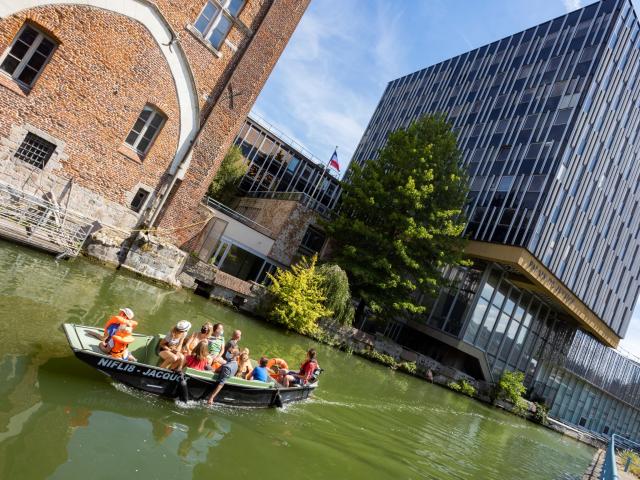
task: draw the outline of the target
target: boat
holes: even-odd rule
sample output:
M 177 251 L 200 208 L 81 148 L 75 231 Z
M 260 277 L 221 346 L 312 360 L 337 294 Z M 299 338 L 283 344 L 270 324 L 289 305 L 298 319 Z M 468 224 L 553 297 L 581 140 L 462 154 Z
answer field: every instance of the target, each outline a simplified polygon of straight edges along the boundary
M 134 341 L 128 348 L 137 361 L 128 361 L 114 358 L 102 352 L 99 347 L 100 337 L 103 333 L 103 329 L 87 326 L 65 323 L 63 329 L 72 350 L 77 358 L 104 374 L 125 385 L 167 398 L 198 401 L 205 400 L 217 385 L 218 373 L 187 368 L 181 373 L 158 367 L 159 359 L 157 352 L 159 342 L 165 335 L 148 335 L 133 333 Z M 283 387 L 274 380 L 267 382 L 232 377 L 228 379 L 215 402 L 229 405 L 245 407 L 279 407 L 294 402 L 306 400 L 318 386 L 317 380 L 302 386 Z

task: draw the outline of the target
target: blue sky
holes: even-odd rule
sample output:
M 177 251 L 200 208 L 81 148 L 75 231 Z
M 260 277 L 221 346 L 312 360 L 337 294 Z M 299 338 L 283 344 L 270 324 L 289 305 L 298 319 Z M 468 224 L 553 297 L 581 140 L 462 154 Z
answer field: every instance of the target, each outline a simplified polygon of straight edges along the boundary
M 304 146 L 320 159 L 327 162 L 337 145 L 341 171 L 345 170 L 387 83 L 396 78 L 543 22 L 593 2 L 582 0 L 313 0 L 253 108 L 253 112 L 263 117 Z M 624 349 L 640 356 L 640 309 L 637 308 L 627 338 L 620 343 Z M 640 0 L 633 0 L 638 12 Z

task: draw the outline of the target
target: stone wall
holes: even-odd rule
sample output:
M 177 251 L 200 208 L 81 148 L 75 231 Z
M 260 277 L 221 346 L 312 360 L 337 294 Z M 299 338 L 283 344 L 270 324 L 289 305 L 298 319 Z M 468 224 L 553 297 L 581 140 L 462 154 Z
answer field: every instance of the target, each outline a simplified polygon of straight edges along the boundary
M 237 207 L 238 211 L 260 224 L 273 232 L 275 241 L 268 255 L 271 258 L 285 265 L 289 265 L 295 260 L 297 251 L 310 224 L 317 224 L 318 216 L 316 212 L 294 200 L 285 200 L 261 198 L 250 198 L 246 197 L 241 199 Z
M 53 193 L 62 204 L 103 223 L 125 228 L 136 224 L 140 215 L 128 209 L 132 199 L 141 186 L 161 198 L 173 184 L 164 214 L 159 217 L 160 228 L 177 244 L 182 245 L 202 228 L 198 205 L 228 148 L 305 10 L 310 0 L 248 0 L 223 44 L 216 50 L 192 27 L 205 4 L 205 0 L 128 0 L 126 4 L 104 0 L 71 0 L 50 5 L 41 0 L 17 0 L 0 3 L 0 54 L 4 54 L 25 22 L 32 23 L 56 42 L 57 48 L 31 89 L 24 88 L 7 75 L 0 74 L 0 167 L 5 171 L 22 170 L 22 161 L 12 157 L 29 130 L 56 145 L 56 153 L 44 170 L 5 175 L 2 179 L 15 187 Z M 150 104 L 166 115 L 166 121 L 148 152 L 143 157 L 125 145 L 124 141 L 145 104 Z M 158 206 L 158 201 L 150 197 L 146 206 Z

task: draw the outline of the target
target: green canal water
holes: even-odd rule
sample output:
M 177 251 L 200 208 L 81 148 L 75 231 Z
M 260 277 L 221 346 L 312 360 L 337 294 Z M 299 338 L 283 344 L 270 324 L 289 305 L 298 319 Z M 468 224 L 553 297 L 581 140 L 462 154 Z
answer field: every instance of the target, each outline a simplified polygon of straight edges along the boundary
M 56 263 L 52 257 L 19 247 L 0 242 L 0 479 L 111 479 L 115 478 L 174 479 L 258 478 L 263 479 L 561 479 L 576 478 L 588 465 L 593 452 L 590 448 L 535 425 L 427 383 L 287 333 L 187 292 L 168 290 L 80 259 Z M 180 404 L 127 389 L 81 363 L 71 353 L 59 326 L 66 321 L 101 326 L 109 315 L 126 305 L 133 308 L 140 323 L 139 332 L 163 332 L 179 319 L 187 319 L 197 326 L 206 320 L 224 322 L 227 332 L 239 327 L 243 332 L 243 346 L 249 347 L 254 357 L 264 354 L 282 357 L 294 365 L 301 361 L 307 348 L 317 346 L 324 373 L 315 399 L 280 410 L 255 410 Z

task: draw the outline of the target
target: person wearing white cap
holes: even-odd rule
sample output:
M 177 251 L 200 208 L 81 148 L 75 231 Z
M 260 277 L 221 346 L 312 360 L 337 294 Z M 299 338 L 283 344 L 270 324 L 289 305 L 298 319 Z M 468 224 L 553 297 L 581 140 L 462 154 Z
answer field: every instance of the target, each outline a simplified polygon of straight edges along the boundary
M 191 323 L 185 320 L 180 320 L 159 343 L 159 355 L 163 360 L 159 367 L 161 368 L 180 369 L 184 359 L 184 356 L 182 352 L 182 347 L 188 332 L 191 327 Z
M 108 353 L 110 352 L 109 341 L 122 325 L 126 326 L 132 329 L 138 325 L 137 321 L 133 320 L 134 314 L 130 308 L 124 307 L 119 310 L 119 314 L 110 317 L 105 326 L 103 334 L 101 338 L 102 342 L 98 345 L 103 352 Z

